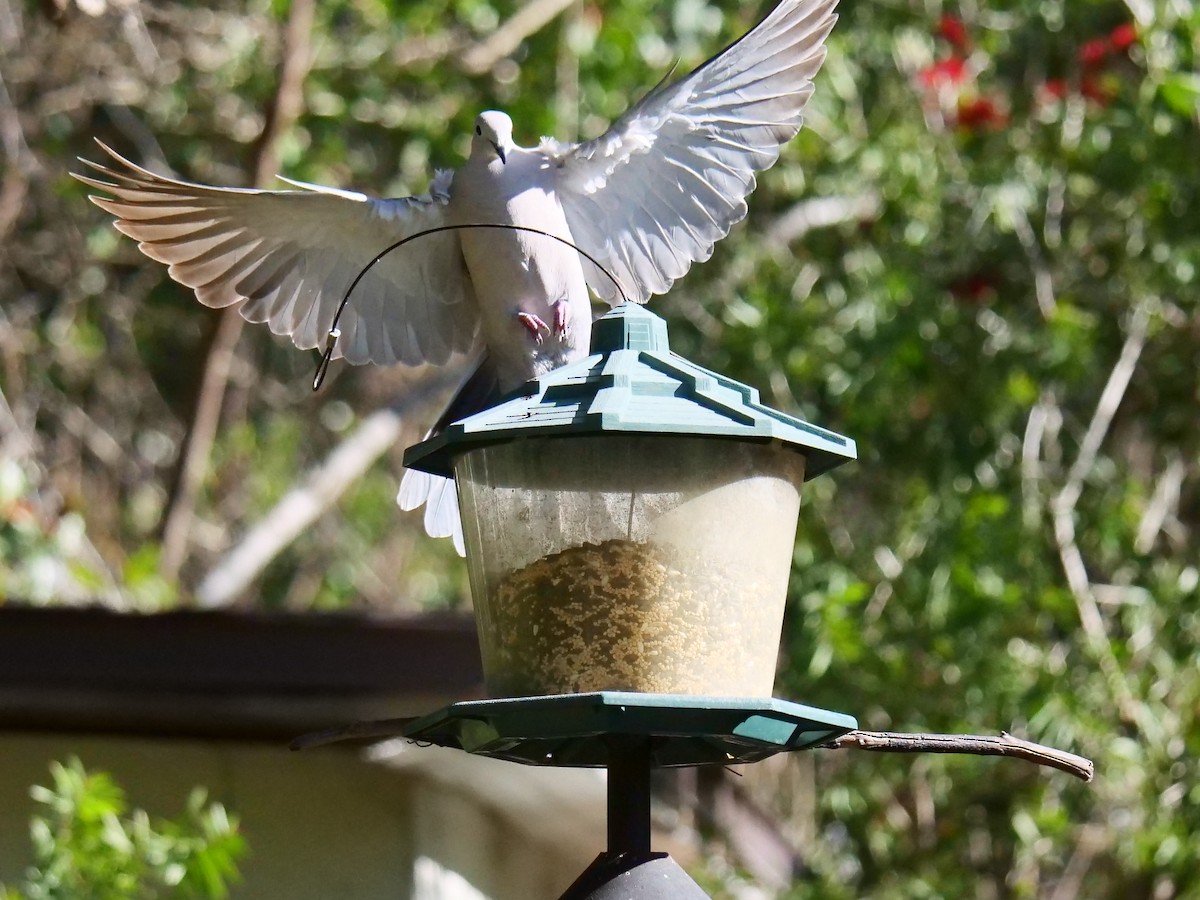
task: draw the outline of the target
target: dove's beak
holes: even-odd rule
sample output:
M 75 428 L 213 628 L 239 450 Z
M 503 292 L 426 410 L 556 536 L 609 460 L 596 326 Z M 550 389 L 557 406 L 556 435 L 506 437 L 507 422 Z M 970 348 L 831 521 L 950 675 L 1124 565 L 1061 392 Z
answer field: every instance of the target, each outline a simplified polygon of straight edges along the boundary
M 500 160 L 502 164 L 506 164 L 506 151 L 502 146 L 498 145 L 493 145 Z

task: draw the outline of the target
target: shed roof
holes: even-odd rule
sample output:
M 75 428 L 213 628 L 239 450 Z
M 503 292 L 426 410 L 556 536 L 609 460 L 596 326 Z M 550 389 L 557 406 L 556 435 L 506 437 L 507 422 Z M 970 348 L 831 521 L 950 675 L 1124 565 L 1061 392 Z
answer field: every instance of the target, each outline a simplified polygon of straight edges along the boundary
M 449 702 L 483 696 L 482 673 L 473 619 L 464 615 L 437 614 L 398 618 L 321 614 L 250 614 L 225 611 L 181 612 L 136 615 L 95 608 L 28 608 L 10 604 L 0 607 L 0 730 L 30 730 L 286 741 L 302 733 L 360 720 L 422 714 Z

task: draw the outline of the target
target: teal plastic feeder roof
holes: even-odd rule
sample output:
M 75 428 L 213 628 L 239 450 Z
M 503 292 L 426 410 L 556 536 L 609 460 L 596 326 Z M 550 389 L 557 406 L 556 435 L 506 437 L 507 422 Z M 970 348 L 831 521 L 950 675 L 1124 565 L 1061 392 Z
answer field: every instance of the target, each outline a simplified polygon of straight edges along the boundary
M 488 444 L 525 438 L 593 434 L 626 433 L 723 437 L 760 442 L 775 441 L 806 456 L 805 481 L 857 457 L 854 440 L 761 404 L 758 390 L 707 369 L 670 352 L 665 320 L 636 304 L 628 303 L 614 309 L 593 324 L 590 356 L 530 381 L 498 405 L 449 425 L 443 432 L 407 449 L 404 465 L 451 478 L 454 459 L 467 450 Z
M 406 465 L 455 477 L 487 687 L 494 698 L 615 691 L 714 697 L 763 697 L 771 694 L 803 481 L 855 457 L 854 441 L 762 405 L 755 390 L 670 353 L 664 321 L 637 305 L 624 305 L 595 322 L 591 356 L 524 384 L 499 405 L 459 421 L 406 453 Z

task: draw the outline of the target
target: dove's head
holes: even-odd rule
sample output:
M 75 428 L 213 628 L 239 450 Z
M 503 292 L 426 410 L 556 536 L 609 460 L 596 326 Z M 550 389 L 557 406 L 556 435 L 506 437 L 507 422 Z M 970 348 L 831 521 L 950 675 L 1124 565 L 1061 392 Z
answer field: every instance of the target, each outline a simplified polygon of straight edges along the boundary
M 506 162 L 508 153 L 514 147 L 512 136 L 513 123 L 508 115 L 500 111 L 490 110 L 480 114 L 475 121 L 472 154 L 483 153 L 499 158 L 502 164 Z

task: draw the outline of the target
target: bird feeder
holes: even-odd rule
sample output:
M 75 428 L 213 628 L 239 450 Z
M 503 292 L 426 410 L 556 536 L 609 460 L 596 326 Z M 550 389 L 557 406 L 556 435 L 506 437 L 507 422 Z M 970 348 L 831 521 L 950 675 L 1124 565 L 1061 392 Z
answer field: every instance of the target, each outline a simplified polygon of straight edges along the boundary
M 531 381 L 501 404 L 457 422 L 405 453 L 405 465 L 456 480 L 487 689 L 494 698 L 613 691 L 717 697 L 770 697 L 803 483 L 855 457 L 854 441 L 762 405 L 755 390 L 670 353 L 664 320 L 636 305 L 626 303 L 593 325 L 591 356 Z
M 608 846 L 558 900 L 706 900 L 707 895 L 668 854 L 651 850 L 651 772 L 657 768 L 737 765 L 823 745 L 858 728 L 853 716 L 770 696 L 803 483 L 856 456 L 853 441 L 762 405 L 755 390 L 671 354 L 663 320 L 636 306 L 625 304 L 594 323 L 591 356 L 529 382 L 499 405 L 458 422 L 406 453 L 406 465 L 456 479 L 487 687 L 493 699 L 462 701 L 418 718 L 361 723 L 301 739 L 301 746 L 365 736 L 394 736 L 528 765 L 607 768 Z

